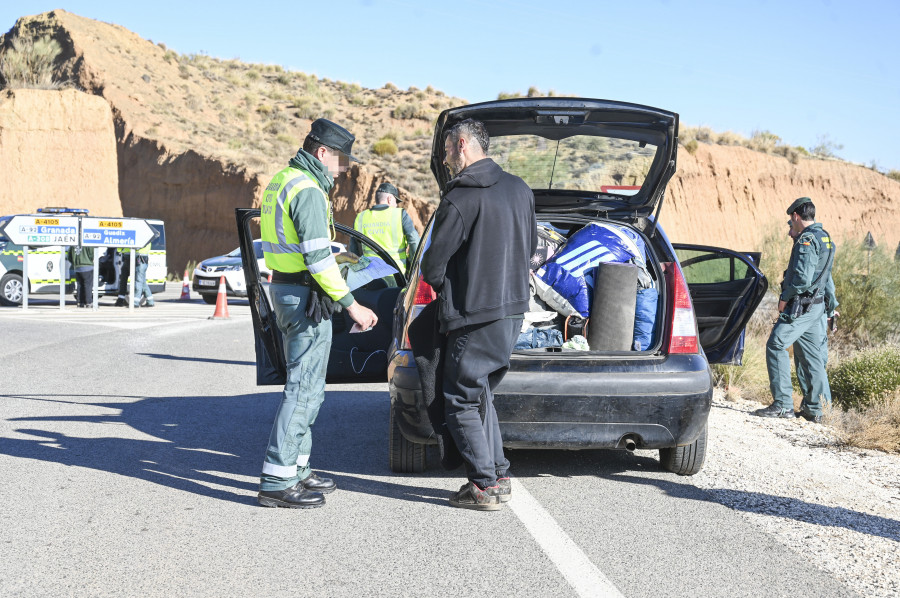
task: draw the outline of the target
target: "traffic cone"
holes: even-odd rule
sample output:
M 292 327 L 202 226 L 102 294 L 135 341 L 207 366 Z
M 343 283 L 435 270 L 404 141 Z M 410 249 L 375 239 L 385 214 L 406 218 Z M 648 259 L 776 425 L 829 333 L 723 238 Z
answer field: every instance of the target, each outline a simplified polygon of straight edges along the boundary
M 224 276 L 221 276 L 214 315 L 208 319 L 229 319 L 230 317 L 228 311 L 226 285 Z
M 184 273 L 183 283 L 180 301 L 191 301 L 190 292 L 190 284 L 188 278 L 188 270 L 186 269 Z

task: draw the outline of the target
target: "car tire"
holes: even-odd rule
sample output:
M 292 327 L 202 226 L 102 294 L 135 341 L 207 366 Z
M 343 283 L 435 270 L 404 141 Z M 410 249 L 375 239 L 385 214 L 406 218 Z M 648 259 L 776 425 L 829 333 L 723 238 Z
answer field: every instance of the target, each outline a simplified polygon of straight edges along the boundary
M 203 294 L 201 295 L 204 301 L 208 304 L 216 304 L 217 302 L 217 294 Z
M 7 306 L 16 306 L 22 304 L 23 298 L 23 280 L 21 275 L 13 273 L 6 273 L 0 280 L 0 304 Z
M 694 442 L 688 445 L 661 449 L 659 450 L 661 467 L 665 470 L 680 475 L 694 475 L 702 469 L 705 459 L 708 434 L 708 425 L 704 424 L 702 432 Z
M 393 406 L 389 406 L 389 423 L 390 427 L 389 438 L 389 466 L 392 471 L 398 473 L 419 473 L 424 472 L 426 448 L 425 444 L 415 443 L 410 441 L 404 437 L 396 420 Z

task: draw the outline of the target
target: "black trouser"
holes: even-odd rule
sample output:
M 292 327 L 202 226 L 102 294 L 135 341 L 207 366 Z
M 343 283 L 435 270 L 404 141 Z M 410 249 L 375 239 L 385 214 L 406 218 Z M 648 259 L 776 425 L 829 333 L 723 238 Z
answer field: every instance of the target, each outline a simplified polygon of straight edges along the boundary
M 122 257 L 121 267 L 119 272 L 118 289 L 118 295 L 121 299 L 123 297 L 127 299 L 129 295 L 128 281 L 130 274 L 130 252 L 121 253 Z
M 78 306 L 89 305 L 93 303 L 93 268 L 87 270 L 75 272 L 76 282 L 76 301 Z
M 446 356 L 444 360 L 443 385 L 447 426 L 466 464 L 468 479 L 482 488 L 495 485 L 497 477 L 505 477 L 509 464 L 503 453 L 501 436 L 493 399 L 493 391 L 507 372 L 511 353 L 522 324 L 522 319 L 504 319 L 450 331 L 447 336 Z

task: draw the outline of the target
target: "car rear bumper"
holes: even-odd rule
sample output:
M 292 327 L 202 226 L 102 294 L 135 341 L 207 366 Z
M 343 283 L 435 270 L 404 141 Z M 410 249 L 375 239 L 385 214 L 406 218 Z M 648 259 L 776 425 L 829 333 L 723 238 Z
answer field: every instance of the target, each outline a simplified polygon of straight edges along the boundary
M 638 448 L 655 449 L 689 444 L 699 436 L 708 418 L 712 396 L 712 378 L 705 358 L 699 355 L 679 355 L 657 360 L 635 360 L 623 371 L 622 362 L 591 368 L 578 367 L 568 371 L 564 368 L 517 369 L 516 362 L 495 392 L 495 405 L 505 446 L 512 448 L 582 449 L 609 448 L 624 448 L 627 440 L 632 440 Z M 389 367 L 391 401 L 400 429 L 409 440 L 420 443 L 434 443 L 434 436 L 424 406 L 417 369 L 409 356 L 400 352 Z

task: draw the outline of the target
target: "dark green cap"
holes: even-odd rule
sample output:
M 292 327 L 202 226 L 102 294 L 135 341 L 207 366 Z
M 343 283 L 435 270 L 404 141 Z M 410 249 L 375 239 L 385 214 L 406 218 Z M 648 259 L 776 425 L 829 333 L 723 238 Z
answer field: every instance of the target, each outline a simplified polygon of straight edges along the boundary
M 800 197 L 793 202 L 787 210 L 787 215 L 790 215 L 802 205 L 806 203 L 812 203 L 812 200 L 808 197 Z
M 324 118 L 320 118 L 312 123 L 308 137 L 328 147 L 339 151 L 346 155 L 352 161 L 359 162 L 359 160 L 351 154 L 352 145 L 356 138 L 347 130 L 333 122 Z
M 398 189 L 390 183 L 386 182 L 380 185 L 376 190 L 376 195 L 383 192 L 388 193 L 392 195 L 400 201 Z

